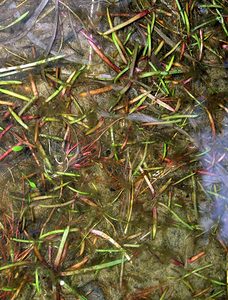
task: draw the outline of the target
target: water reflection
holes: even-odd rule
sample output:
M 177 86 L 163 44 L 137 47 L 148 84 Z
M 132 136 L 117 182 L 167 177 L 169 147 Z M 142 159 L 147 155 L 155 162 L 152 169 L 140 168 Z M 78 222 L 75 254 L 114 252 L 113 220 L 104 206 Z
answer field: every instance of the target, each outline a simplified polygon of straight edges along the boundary
M 227 136 L 228 132 L 228 119 L 227 115 L 220 117 L 217 123 L 216 133 L 214 136 L 208 121 L 205 125 L 205 123 L 208 118 L 206 113 L 201 110 L 199 120 L 193 125 L 197 131 L 196 136 L 196 142 L 202 154 L 203 153 L 201 161 L 202 165 L 202 171 L 199 172 L 202 174 L 202 184 L 208 198 L 201 207 L 201 223 L 203 228 L 208 232 L 214 227 L 218 227 L 218 237 L 225 242 L 228 242 L 228 156 L 227 158 L 228 142 Z

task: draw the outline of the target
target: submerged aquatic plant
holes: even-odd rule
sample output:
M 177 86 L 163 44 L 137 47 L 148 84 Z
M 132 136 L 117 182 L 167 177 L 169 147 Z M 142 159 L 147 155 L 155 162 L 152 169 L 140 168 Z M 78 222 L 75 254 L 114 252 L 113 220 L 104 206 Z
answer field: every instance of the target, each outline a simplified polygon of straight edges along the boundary
M 222 283 L 221 255 L 210 264 L 198 265 L 210 249 L 197 249 L 198 225 L 197 181 L 192 146 L 196 142 L 201 154 L 203 185 L 207 195 L 211 198 L 211 205 L 201 209 L 202 213 L 201 223 L 207 231 L 219 221 L 220 237 L 228 240 L 226 233 L 227 208 L 227 166 L 225 128 L 220 135 L 212 125 L 212 132 L 203 125 L 205 108 L 192 115 L 195 82 L 206 73 L 222 62 L 225 49 L 226 17 L 222 11 L 225 1 L 205 0 L 203 6 L 207 11 L 208 20 L 204 20 L 203 10 L 200 18 L 198 1 L 173 1 L 125 0 L 41 0 L 37 1 L 2 0 L 0 4 L 0 36 L 2 68 L 0 68 L 1 86 L 0 162 L 5 164 L 9 161 L 16 163 L 3 172 L 0 189 L 2 195 L 0 211 L 0 299 L 27 299 L 31 295 L 36 299 L 56 297 L 55 299 L 69 298 L 85 299 L 77 289 L 84 282 L 95 278 L 104 285 L 107 299 L 193 299 L 205 297 L 215 299 L 225 293 L 226 283 Z M 187 131 L 189 121 L 195 119 L 198 132 L 193 138 Z M 170 279 L 175 267 L 182 268 L 176 285 Z M 201 286 L 194 284 L 193 276 L 199 276 Z M 213 27 L 209 27 L 219 16 L 215 32 Z M 24 158 L 25 164 L 18 160 L 19 154 Z M 223 45 L 215 50 L 213 44 Z M 171 258 L 174 268 L 169 267 Z M 212 271 L 216 278 L 210 279 Z M 178 283 L 182 283 L 181 292 Z

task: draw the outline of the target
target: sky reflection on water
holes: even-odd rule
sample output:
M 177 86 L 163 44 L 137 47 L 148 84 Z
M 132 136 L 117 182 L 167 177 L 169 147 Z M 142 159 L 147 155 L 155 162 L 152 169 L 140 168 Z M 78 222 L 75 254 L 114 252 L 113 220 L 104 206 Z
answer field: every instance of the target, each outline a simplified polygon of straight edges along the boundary
M 203 171 L 202 178 L 202 184 L 208 198 L 201 207 L 201 224 L 205 231 L 210 231 L 214 226 L 218 226 L 218 237 L 222 239 L 224 242 L 228 243 L 228 159 L 227 155 L 228 147 L 228 141 L 227 137 L 228 133 L 228 117 L 224 116 L 220 121 L 221 124 L 216 131 L 216 135 L 214 137 L 210 126 L 205 126 L 206 114 L 202 113 L 198 124 L 195 124 L 198 132 L 196 139 L 200 152 L 205 153 L 202 157 L 201 162 Z

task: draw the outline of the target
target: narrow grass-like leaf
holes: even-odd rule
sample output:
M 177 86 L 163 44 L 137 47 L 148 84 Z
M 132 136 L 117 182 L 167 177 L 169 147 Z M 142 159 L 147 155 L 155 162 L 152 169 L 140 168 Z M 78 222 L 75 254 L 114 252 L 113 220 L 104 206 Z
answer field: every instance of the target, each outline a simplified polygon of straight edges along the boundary
M 187 25 L 186 24 L 186 22 L 184 12 L 179 2 L 179 0 L 175 0 L 179 11 L 182 19 L 183 24 Z
M 40 278 L 39 273 L 39 268 L 36 268 L 35 273 L 35 287 L 38 294 L 41 294 L 41 286 L 40 280 L 39 276 Z
M 171 209 L 163 203 L 159 202 L 158 202 L 160 206 L 164 207 L 165 208 L 170 212 L 171 212 L 174 217 L 185 227 L 192 231 L 193 229 L 194 231 L 195 227 L 194 225 L 190 225 L 181 218 L 179 217 L 177 213 L 176 213 Z
M 34 104 L 37 99 L 37 97 L 35 96 L 27 102 L 21 109 L 18 114 L 18 116 L 22 116 L 26 111 L 30 109 L 30 107 Z
M 148 13 L 149 15 L 149 10 L 144 10 L 128 20 L 110 29 L 104 33 L 103 34 L 103 35 L 107 35 L 111 33 L 121 29 L 140 19 L 147 15 Z
M 143 164 L 145 160 L 147 155 L 148 145 L 149 144 L 145 144 L 145 146 L 143 154 L 141 159 L 139 163 L 135 169 L 133 173 L 133 175 L 134 177 L 137 173 L 139 169 Z
M 116 32 L 113 32 L 112 35 L 112 39 L 123 62 L 126 64 L 128 63 L 127 58 L 126 60 L 127 55 L 126 51 Z M 108 7 L 107 9 L 107 16 L 110 28 L 112 29 L 113 27 L 112 21 L 110 15 Z
M 26 102 L 30 101 L 30 98 L 29 98 L 25 96 L 12 91 L 0 88 L 0 92 L 2 92 L 2 93 L 12 97 L 14 97 L 21 100 L 26 101 L 28 101 Z
M 97 271 L 104 269 L 110 268 L 114 266 L 120 265 L 121 264 L 127 260 L 126 258 L 121 258 L 123 259 L 119 259 L 104 263 L 96 265 L 82 269 L 78 270 L 70 271 L 64 271 L 60 273 L 62 277 L 63 276 L 70 276 L 79 274 L 83 274 L 88 272 Z
M 165 69 L 168 73 L 171 69 L 175 58 L 175 55 L 173 55 L 170 60 L 169 64 L 168 64 Z
M 29 13 L 29 11 L 28 11 L 24 13 L 12 22 L 7 25 L 3 26 L 0 26 L 0 31 L 4 30 L 11 27 L 21 21 L 26 18 L 26 17 Z
M 0 85 L 18 85 L 22 84 L 22 81 L 14 80 L 9 80 L 7 81 L 0 81 Z
M 65 57 L 65 55 L 58 55 L 53 57 L 45 59 L 44 59 L 30 63 L 17 66 L 6 67 L 4 68 L 0 68 L 0 77 L 3 77 L 15 74 L 20 72 L 29 70 L 33 68 L 50 62 L 53 62 L 60 59 Z M 28 101 L 27 99 L 26 101 Z
M 184 9 L 184 16 L 185 24 L 188 37 L 190 34 L 190 24 L 188 16 L 186 11 Z
M 118 73 L 114 80 L 114 83 L 116 83 L 122 76 L 124 74 L 129 70 L 130 66 L 127 66 L 127 67 L 122 70 L 122 71 Z
M 69 227 L 68 225 L 64 231 L 60 244 L 58 250 L 54 263 L 54 267 L 57 268 L 59 267 L 61 263 L 61 259 L 63 254 L 64 248 L 65 247 L 68 236 L 70 230 L 70 226 Z
M 8 108 L 8 109 L 10 113 L 12 116 L 16 121 L 17 122 L 23 127 L 27 130 L 29 130 L 29 128 L 17 114 L 9 107 Z
M 103 238 L 108 241 L 112 244 L 119 249 L 120 249 L 124 252 L 126 251 L 121 247 L 121 245 L 117 243 L 114 239 L 105 233 L 99 230 L 93 229 L 90 231 L 91 233 Z M 130 256 L 126 253 L 124 253 L 124 257 L 125 255 L 126 259 L 130 261 L 131 260 Z
M 0 266 L 0 271 L 1 271 L 13 268 L 26 266 L 31 265 L 31 262 L 25 261 L 21 261 L 12 263 L 2 266 Z
M 66 229 L 59 229 L 51 231 L 44 233 L 42 233 L 39 238 L 39 241 L 43 241 L 42 240 L 49 237 L 58 235 L 63 234 Z M 79 231 L 79 229 L 77 228 L 72 228 L 68 231 L 70 232 L 74 232 L 74 233 Z
M 166 76 L 175 75 L 183 73 L 183 72 L 184 71 L 180 70 L 176 69 L 178 70 L 168 71 L 170 72 L 166 71 L 159 70 L 142 73 L 139 77 L 141 78 L 144 78 L 156 76 Z
M 84 195 L 88 195 L 91 193 L 87 192 L 81 191 L 74 188 L 70 186 L 68 186 L 66 187 L 73 191 L 79 194 Z

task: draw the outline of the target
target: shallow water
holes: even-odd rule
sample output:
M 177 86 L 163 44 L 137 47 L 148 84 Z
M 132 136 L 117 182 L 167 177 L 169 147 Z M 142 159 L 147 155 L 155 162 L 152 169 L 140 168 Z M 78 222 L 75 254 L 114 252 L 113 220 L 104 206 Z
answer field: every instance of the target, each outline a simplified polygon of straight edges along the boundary
M 28 15 L 22 22 L 5 28 L 0 27 L 1 80 L 0 85 L 0 212 L 0 296 L 4 299 L 43 299 L 91 299 L 90 292 L 100 299 L 126 300 L 149 299 L 226 299 L 226 261 L 228 232 L 227 195 L 228 190 L 227 125 L 227 71 L 224 67 L 226 56 L 225 28 L 216 18 L 220 12 L 226 21 L 223 2 L 214 4 L 210 1 L 187 3 L 181 6 L 189 15 L 190 37 L 185 27 L 176 1 L 154 1 L 151 8 L 151 1 L 43 1 L 36 7 L 33 1 L 1 1 L 0 12 L 1 26 L 7 26 L 28 10 Z M 104 36 L 100 34 L 144 11 L 145 15 L 117 32 L 122 52 L 113 44 L 114 34 Z M 60 54 L 65 57 L 51 63 L 21 67 L 40 58 Z M 153 23 L 153 12 L 155 12 L 155 26 L 151 33 L 151 52 L 148 45 L 148 33 Z M 204 36 L 202 56 L 199 42 Z M 108 59 L 99 57 L 97 47 Z M 176 43 L 186 42 L 186 51 L 180 55 L 185 45 Z M 107 8 L 108 6 L 112 25 L 108 21 Z M 13 148 L 21 141 L 23 148 Z M 21 80 L 17 84 L 6 80 Z M 210 23 L 200 27 L 205 21 Z M 146 9 L 152 9 L 149 15 Z M 122 75 L 118 73 L 126 68 Z

